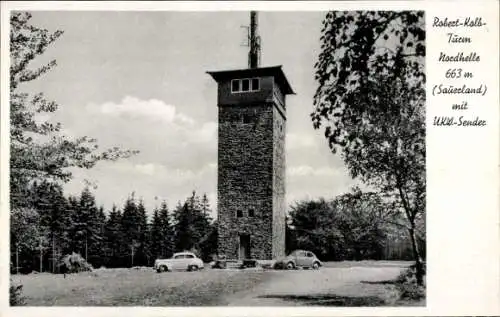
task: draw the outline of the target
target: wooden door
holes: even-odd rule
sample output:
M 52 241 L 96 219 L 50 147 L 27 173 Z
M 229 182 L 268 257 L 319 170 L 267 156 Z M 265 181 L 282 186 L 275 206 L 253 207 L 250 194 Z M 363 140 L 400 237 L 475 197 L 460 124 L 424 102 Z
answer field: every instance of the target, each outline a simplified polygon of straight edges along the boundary
M 239 260 L 250 259 L 250 236 L 248 235 L 240 235 L 239 238 Z

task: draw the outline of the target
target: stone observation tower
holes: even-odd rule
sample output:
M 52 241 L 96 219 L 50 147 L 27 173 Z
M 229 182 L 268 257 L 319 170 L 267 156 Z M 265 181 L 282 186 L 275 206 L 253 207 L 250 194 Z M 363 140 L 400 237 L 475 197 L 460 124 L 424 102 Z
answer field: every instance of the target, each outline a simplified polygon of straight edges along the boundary
M 218 84 L 218 223 L 218 253 L 228 259 L 253 259 L 268 260 L 285 255 L 285 172 L 286 96 L 294 93 L 280 66 L 260 67 L 260 39 L 257 32 L 257 13 L 252 11 L 249 36 L 249 68 L 234 70 L 212 71 L 208 72 Z

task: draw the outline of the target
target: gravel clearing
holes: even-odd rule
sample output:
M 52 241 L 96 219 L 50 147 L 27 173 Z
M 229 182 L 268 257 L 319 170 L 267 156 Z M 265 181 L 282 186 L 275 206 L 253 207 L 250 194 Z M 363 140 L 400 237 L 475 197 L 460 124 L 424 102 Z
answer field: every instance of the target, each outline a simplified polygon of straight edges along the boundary
M 260 269 L 228 270 L 205 269 L 197 272 L 169 272 L 158 274 L 152 268 L 130 269 L 101 269 L 88 273 L 70 274 L 66 277 L 44 273 L 18 276 L 13 275 L 13 281 L 23 283 L 23 292 L 28 306 L 218 306 L 285 306 L 308 305 L 359 306 L 378 306 L 397 305 L 393 285 L 386 282 L 395 278 L 408 263 L 400 262 L 370 262 L 348 262 L 328 263 L 319 270 L 264 270 Z

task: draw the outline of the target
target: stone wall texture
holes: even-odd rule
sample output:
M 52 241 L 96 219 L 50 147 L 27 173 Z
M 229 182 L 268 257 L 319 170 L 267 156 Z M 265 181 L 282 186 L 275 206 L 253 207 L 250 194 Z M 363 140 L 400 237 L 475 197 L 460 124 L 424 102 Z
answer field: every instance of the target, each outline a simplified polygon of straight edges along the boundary
M 254 259 L 271 259 L 285 255 L 285 146 L 286 121 L 283 107 L 279 107 L 273 102 L 263 102 L 256 104 L 243 104 L 227 106 L 219 106 L 218 153 L 218 210 L 219 230 L 218 253 L 229 259 L 237 259 L 239 255 L 239 235 L 244 234 L 250 235 L 250 257 Z M 241 216 L 237 216 L 240 210 Z M 252 209 L 254 214 L 250 215 Z
M 273 107 L 274 117 L 273 150 L 273 225 L 272 248 L 272 252 L 273 258 L 278 258 L 285 255 L 286 208 L 285 193 L 285 180 L 286 172 L 285 149 L 286 121 L 278 107 Z

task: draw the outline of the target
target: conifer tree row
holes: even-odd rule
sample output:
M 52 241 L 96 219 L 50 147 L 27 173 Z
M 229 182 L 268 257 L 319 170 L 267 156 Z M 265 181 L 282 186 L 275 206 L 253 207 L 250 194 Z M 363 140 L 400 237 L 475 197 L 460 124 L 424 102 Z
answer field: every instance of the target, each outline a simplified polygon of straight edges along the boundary
M 188 250 L 195 252 L 207 262 L 216 251 L 216 241 L 213 237 L 216 228 L 210 216 L 211 212 L 209 202 L 206 195 L 200 197 L 194 192 L 181 203 L 171 212 L 165 201 L 150 213 L 146 209 L 144 201 L 135 197 L 133 192 L 120 209 L 116 204 L 107 212 L 103 207 L 98 207 L 94 194 L 86 187 L 79 196 L 65 197 L 61 185 L 49 182 L 35 183 L 30 188 L 30 200 L 26 208 L 13 213 L 13 225 L 11 231 L 11 258 L 13 273 L 27 273 L 34 270 L 47 272 L 60 273 L 59 263 L 64 256 L 74 252 L 79 254 L 94 267 L 118 267 L 151 266 L 156 258 L 169 258 L 174 252 Z

